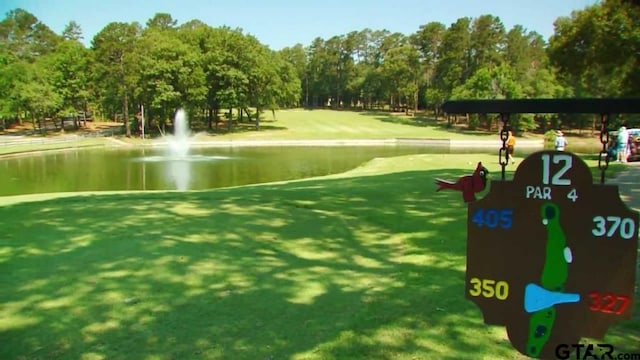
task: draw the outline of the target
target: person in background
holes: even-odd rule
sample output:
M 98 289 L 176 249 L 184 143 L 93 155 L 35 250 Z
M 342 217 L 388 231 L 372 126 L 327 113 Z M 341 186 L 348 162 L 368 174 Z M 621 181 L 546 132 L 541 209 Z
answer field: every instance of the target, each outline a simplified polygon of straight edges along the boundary
M 507 148 L 507 153 L 508 159 L 507 157 L 507 162 L 510 160 L 512 164 L 515 164 L 515 161 L 513 157 L 514 153 L 515 145 L 516 142 L 515 137 L 511 131 L 508 132 L 508 137 L 506 142 Z
M 617 136 L 617 162 L 626 163 L 628 157 L 629 139 L 629 134 L 624 124 L 619 130 Z
M 564 151 L 566 147 L 568 144 L 568 142 L 564 136 L 563 132 L 559 130 L 556 131 L 555 145 L 555 149 L 558 151 Z

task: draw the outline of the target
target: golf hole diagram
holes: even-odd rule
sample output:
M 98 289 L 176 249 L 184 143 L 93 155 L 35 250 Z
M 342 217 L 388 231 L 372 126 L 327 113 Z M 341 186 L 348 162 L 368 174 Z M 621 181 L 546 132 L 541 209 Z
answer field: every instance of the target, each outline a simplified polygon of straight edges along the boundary
M 621 199 L 616 185 L 594 184 L 590 169 L 582 159 L 572 153 L 546 150 L 530 154 L 517 168 L 512 181 L 492 181 L 490 190 L 484 198 L 468 204 L 467 241 L 466 297 L 481 309 L 486 324 L 506 326 L 509 340 L 518 351 L 533 358 L 554 359 L 557 345 L 578 343 L 581 337 L 602 338 L 613 323 L 632 318 L 638 238 L 638 213 L 627 207 Z

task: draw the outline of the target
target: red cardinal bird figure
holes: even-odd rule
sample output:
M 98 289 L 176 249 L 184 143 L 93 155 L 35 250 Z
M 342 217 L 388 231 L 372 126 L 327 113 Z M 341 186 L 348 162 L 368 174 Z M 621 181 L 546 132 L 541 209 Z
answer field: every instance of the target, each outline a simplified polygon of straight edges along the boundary
M 460 177 L 455 183 L 449 181 L 435 178 L 435 183 L 439 186 L 436 191 L 447 189 L 461 191 L 463 196 L 463 200 L 468 203 L 476 200 L 475 193 L 479 192 L 485 189 L 487 181 L 488 170 L 479 162 L 473 174 Z

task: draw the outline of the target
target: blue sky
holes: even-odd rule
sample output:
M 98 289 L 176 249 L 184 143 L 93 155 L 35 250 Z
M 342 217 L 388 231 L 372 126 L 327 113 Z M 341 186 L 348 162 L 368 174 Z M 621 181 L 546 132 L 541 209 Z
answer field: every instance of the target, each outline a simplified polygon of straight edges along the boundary
M 383 29 L 408 35 L 418 30 L 419 26 L 432 21 L 439 21 L 448 26 L 460 17 L 476 17 L 483 14 L 499 16 L 507 29 L 517 24 L 523 25 L 527 30 L 538 32 L 546 38 L 553 34 L 553 24 L 556 18 L 570 15 L 572 10 L 578 10 L 594 4 L 596 0 L 396 0 L 327 0 L 321 1 L 285 0 L 74 0 L 0 0 L 0 13 L 3 19 L 9 10 L 20 8 L 27 10 L 57 33 L 61 33 L 67 23 L 73 20 L 81 25 L 85 44 L 89 45 L 94 35 L 110 22 L 127 22 L 138 21 L 143 25 L 155 14 L 161 12 L 169 13 L 180 24 L 196 18 L 214 27 L 225 25 L 234 28 L 238 27 L 255 36 L 263 43 L 275 50 L 301 43 L 306 46 L 316 37 L 328 38 L 367 28 L 376 30 Z

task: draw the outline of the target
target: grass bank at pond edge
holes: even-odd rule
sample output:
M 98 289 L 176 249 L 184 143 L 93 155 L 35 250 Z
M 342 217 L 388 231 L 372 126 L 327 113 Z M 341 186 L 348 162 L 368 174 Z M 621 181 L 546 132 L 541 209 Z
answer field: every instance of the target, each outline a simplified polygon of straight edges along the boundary
M 0 158 L 18 155 L 28 155 L 44 151 L 60 151 L 74 149 L 96 147 L 113 146 L 113 138 L 81 138 L 65 141 L 56 141 L 55 139 L 47 138 L 43 138 L 34 140 L 28 138 L 19 142 L 15 142 L 15 144 L 0 146 Z
M 348 173 L 315 179 L 205 191 L 112 194 L 81 196 L 11 204 L 0 207 L 4 235 L 0 241 L 0 319 L 0 342 L 0 358 L 26 358 L 283 359 L 524 359 L 509 345 L 504 328 L 484 325 L 480 311 L 463 297 L 466 247 L 466 206 L 457 192 L 435 192 L 434 177 L 453 179 L 472 172 L 477 161 L 483 161 L 495 177 L 500 175 L 495 155 L 412 155 L 398 158 L 377 159 Z M 634 351 L 640 338 L 640 325 L 637 319 L 613 328 L 605 340 L 621 351 Z

